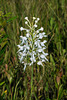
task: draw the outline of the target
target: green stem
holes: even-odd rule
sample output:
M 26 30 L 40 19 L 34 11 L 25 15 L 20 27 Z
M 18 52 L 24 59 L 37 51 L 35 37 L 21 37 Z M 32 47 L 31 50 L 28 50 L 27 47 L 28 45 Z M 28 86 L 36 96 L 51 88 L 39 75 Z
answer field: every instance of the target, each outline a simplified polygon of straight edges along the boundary
M 12 92 L 11 85 L 10 83 L 10 87 L 11 95 L 11 100 L 12 100 Z
M 59 84 L 58 87 L 57 99 L 58 100 L 59 90 Z
M 30 100 L 32 100 L 32 96 L 33 86 L 33 66 L 32 64 L 32 68 L 31 77 L 31 95 Z M 32 35 L 32 53 L 33 51 L 33 46 L 34 42 L 33 38 L 33 34 L 30 35 Z M 31 33 L 32 33 L 32 29 L 31 28 Z M 32 56 L 33 58 L 33 53 Z
M 33 85 L 33 66 L 32 64 L 32 68 L 31 79 L 31 97 L 32 97 Z M 32 100 L 32 98 L 30 99 Z

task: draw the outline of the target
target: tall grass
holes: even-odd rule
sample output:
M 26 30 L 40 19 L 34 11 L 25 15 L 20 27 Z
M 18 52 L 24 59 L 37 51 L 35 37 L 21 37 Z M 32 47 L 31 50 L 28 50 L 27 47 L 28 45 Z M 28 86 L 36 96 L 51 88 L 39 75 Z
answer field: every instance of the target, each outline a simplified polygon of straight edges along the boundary
M 67 28 L 66 30 L 67 24 L 67 14 L 66 10 L 67 10 L 66 4 L 67 6 L 67 1 L 65 0 L 18 0 L 20 1 L 14 0 L 0 0 L 0 11 L 2 11 L 2 13 L 0 13 L 0 35 L 1 37 L 2 31 L 1 29 L 3 29 L 7 35 L 7 40 L 8 42 L 5 48 L 2 48 L 2 44 L 1 40 L 3 39 L 0 37 L 0 49 L 0 58 L 4 55 L 3 57 L 3 61 L 0 65 L 0 98 L 2 99 L 2 98 L 6 100 L 14 100 L 15 97 L 15 100 L 29 100 L 31 87 L 30 88 L 31 74 L 31 69 L 29 66 L 24 73 L 23 69 L 23 65 L 19 63 L 19 60 L 17 56 L 17 44 L 20 43 L 19 38 L 20 34 L 21 35 L 27 34 L 24 32 L 20 32 L 20 30 L 19 30 L 21 26 L 25 27 L 24 20 L 24 19 L 27 15 L 31 21 L 33 16 L 38 17 L 41 19 L 39 25 L 38 23 L 39 28 L 41 26 L 43 26 L 45 31 L 48 36 L 48 42 L 46 46 L 47 46 L 49 55 L 48 58 L 49 58 L 49 62 L 44 64 L 44 69 L 40 66 L 35 65 L 33 71 L 34 69 L 33 75 L 34 73 L 33 81 L 34 79 L 34 88 L 33 90 L 35 94 L 32 96 L 32 100 L 63 100 L 67 99 L 67 93 L 66 89 L 67 89 L 66 83 L 67 79 Z M 5 49 L 4 50 L 3 54 L 1 56 L 2 49 Z M 20 76 L 22 78 L 19 83 Z M 6 82 L 3 84 L 1 84 L 2 82 Z M 7 93 L 4 91 L 7 90 Z M 7 15 L 4 17 L 2 16 Z M 5 39 L 3 42 L 4 43 Z M 1 58 L 0 61 L 1 63 Z

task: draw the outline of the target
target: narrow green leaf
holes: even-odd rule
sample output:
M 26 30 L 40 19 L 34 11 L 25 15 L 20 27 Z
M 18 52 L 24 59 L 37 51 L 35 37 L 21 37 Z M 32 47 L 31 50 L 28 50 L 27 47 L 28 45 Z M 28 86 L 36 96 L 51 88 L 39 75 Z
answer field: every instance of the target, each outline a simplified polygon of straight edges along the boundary
M 50 60 L 52 63 L 55 69 L 55 63 L 53 58 L 51 54 L 50 55 Z
M 59 93 L 58 100 L 62 100 L 61 99 L 63 96 L 63 88 L 61 84 L 59 88 Z
M 2 82 L 0 84 L 1 87 L 5 82 L 6 81 Z
M 7 19 L 7 23 L 16 19 L 18 17 L 16 16 L 14 17 L 13 17 L 8 20 Z

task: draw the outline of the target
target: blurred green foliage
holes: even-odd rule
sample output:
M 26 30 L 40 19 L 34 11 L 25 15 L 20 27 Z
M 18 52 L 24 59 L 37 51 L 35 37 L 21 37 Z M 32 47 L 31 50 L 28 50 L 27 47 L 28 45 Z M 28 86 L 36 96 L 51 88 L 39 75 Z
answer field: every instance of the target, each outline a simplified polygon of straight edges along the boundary
M 20 27 L 25 25 L 24 23 L 24 19 L 27 15 L 31 21 L 33 16 L 41 18 L 40 19 L 40 23 L 39 21 L 38 27 L 43 26 L 45 31 L 48 36 L 47 41 L 48 41 L 47 46 L 49 55 L 48 56 L 49 61 L 48 62 L 44 64 L 44 68 L 43 68 L 40 66 L 34 65 L 34 86 L 32 100 L 66 100 L 67 98 L 67 88 L 66 84 L 67 80 L 67 1 L 65 0 L 18 0 L 0 0 L 0 99 L 3 100 L 3 99 L 8 100 L 29 100 L 30 98 L 30 93 L 31 87 L 30 88 L 31 73 L 31 69 L 29 66 L 27 67 L 25 73 L 23 70 L 23 65 L 19 63 L 19 61 L 17 55 L 17 44 L 19 44 L 19 36 L 25 34 L 25 32 L 20 32 Z M 7 93 L 5 92 L 7 89 Z

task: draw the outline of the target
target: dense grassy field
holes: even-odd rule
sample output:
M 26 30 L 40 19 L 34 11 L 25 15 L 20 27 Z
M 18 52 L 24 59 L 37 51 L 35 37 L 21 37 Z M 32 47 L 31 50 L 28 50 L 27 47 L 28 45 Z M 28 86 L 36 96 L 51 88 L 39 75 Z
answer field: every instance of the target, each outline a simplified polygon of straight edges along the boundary
M 65 0 L 0 0 L 0 100 L 67 100 L 67 1 Z M 25 16 L 26 18 L 27 16 L 32 24 L 32 19 L 33 17 L 40 18 L 39 22 L 38 23 L 38 29 L 41 27 L 43 27 L 45 32 L 47 36 L 46 38 L 44 37 L 42 41 L 44 40 L 48 41 L 44 44 L 46 45 L 46 50 L 44 51 L 48 53 L 47 59 L 49 60 L 44 62 L 44 67 L 40 66 L 35 63 L 34 62 L 33 67 L 28 65 L 24 71 L 24 65 L 21 63 L 20 62 L 17 51 L 18 51 L 18 49 L 17 45 L 20 44 L 20 36 L 25 36 L 26 34 L 26 32 L 24 31 L 20 32 L 20 27 L 26 27 L 25 22 Z M 32 71 L 33 69 L 33 73 Z

